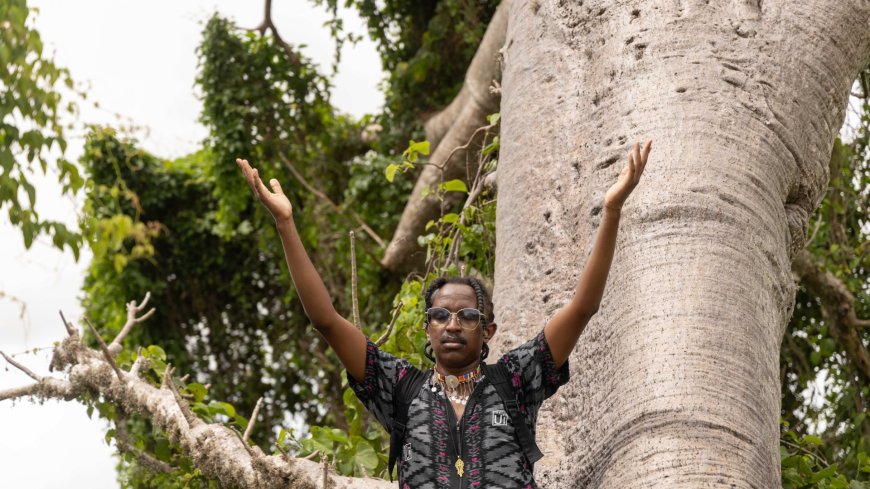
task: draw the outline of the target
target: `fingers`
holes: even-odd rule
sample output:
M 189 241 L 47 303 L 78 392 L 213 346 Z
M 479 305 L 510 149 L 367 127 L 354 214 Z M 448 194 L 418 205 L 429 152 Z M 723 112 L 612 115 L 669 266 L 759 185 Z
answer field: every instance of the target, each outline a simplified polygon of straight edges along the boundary
M 256 191 L 253 180 L 252 175 L 252 170 L 247 160 L 241 159 L 236 159 L 236 162 L 242 171 L 245 179 L 249 187 L 256 195 Z
M 639 172 L 642 174 L 645 168 L 651 148 L 652 144 L 652 140 L 648 140 L 644 146 L 641 157 Z
M 262 181 L 259 176 L 258 170 L 255 168 L 252 170 L 255 189 L 256 192 L 259 197 L 263 197 L 269 194 L 269 192 Z
M 280 195 L 284 195 L 284 194 L 279 181 L 278 180 L 274 178 L 270 180 L 270 185 L 272 189 L 273 192 Z
M 633 183 L 636 184 L 640 176 L 640 166 L 642 161 L 641 158 L 640 143 L 635 143 L 632 150 L 632 158 L 635 166 L 634 171 L 632 175 L 633 179 Z

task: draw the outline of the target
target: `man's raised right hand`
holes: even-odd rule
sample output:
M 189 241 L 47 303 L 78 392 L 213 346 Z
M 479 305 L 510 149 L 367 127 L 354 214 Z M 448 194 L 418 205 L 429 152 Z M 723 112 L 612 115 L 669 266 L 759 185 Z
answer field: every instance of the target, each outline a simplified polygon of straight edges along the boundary
M 283 222 L 292 220 L 292 206 L 289 200 L 285 195 L 277 179 L 270 179 L 271 191 L 266 187 L 260 178 L 257 169 L 251 167 L 247 160 L 237 158 L 236 162 L 242 171 L 249 186 L 260 201 L 269 211 L 278 225 Z

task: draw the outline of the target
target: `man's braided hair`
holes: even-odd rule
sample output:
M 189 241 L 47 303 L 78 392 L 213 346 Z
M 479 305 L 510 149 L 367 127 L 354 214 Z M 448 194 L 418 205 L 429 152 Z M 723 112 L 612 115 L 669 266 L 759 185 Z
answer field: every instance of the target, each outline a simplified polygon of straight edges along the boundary
M 484 314 L 485 322 L 484 326 L 494 322 L 494 308 L 489 292 L 483 284 L 477 278 L 471 277 L 439 277 L 431 282 L 431 283 L 424 293 L 425 305 L 426 310 L 432 307 L 432 297 L 436 291 L 447 284 L 460 284 L 467 285 L 473 288 L 477 297 L 478 309 Z

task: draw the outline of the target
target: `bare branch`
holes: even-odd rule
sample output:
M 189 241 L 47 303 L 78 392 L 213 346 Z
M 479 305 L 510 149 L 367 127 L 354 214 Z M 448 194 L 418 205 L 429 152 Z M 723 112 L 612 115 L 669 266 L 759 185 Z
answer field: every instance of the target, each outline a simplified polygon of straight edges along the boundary
M 142 355 L 142 349 L 140 346 L 137 350 L 137 355 L 136 359 L 130 369 L 129 374 L 135 377 L 139 377 L 139 372 L 143 369 L 147 369 L 149 365 L 149 360 Z
M 183 416 L 187 422 L 189 427 L 193 427 L 200 421 L 197 417 L 191 410 L 186 400 L 182 397 L 175 384 L 172 378 L 172 373 L 175 371 L 171 364 L 167 364 L 163 379 L 162 386 L 168 388 L 173 395 L 178 406 L 181 411 Z
M 821 299 L 823 318 L 832 325 L 829 329 L 832 336 L 841 346 L 852 363 L 866 380 L 870 380 L 870 356 L 858 331 L 870 322 L 866 319 L 857 318 L 854 306 L 854 297 L 843 282 L 817 262 L 810 252 L 804 249 L 795 255 L 792 264 L 792 268 L 808 291 Z
M 248 31 L 257 31 L 263 36 L 268 29 L 271 32 L 275 40 L 284 50 L 292 64 L 297 67 L 301 66 L 301 61 L 299 57 L 292 49 L 290 45 L 283 40 L 272 20 L 271 11 L 272 0 L 266 0 L 265 5 L 265 12 L 263 21 L 256 27 L 252 29 L 244 29 Z
M 254 425 L 260 410 L 263 403 L 263 397 L 260 397 L 257 402 L 252 413 L 242 439 L 243 442 L 247 442 L 253 430 Z
M 351 267 L 352 301 L 352 307 L 354 323 L 357 329 L 361 329 L 361 324 L 359 314 L 358 295 L 358 291 L 357 287 L 358 283 L 355 247 L 355 234 L 353 230 L 349 231 L 350 243 Z
M 231 427 L 232 430 L 242 444 L 245 449 L 252 458 L 256 456 L 255 453 L 243 436 L 235 427 Z
M 125 324 L 119 333 L 108 347 L 108 350 L 113 357 L 118 355 L 122 349 L 122 344 L 124 340 L 136 324 L 138 324 L 150 318 L 155 313 L 155 308 L 152 308 L 142 316 L 136 316 L 143 311 L 147 305 L 151 297 L 150 290 L 145 295 L 141 304 L 137 305 L 137 301 L 133 300 L 126 305 L 127 313 L 127 319 Z
M 386 332 L 374 343 L 378 346 L 383 345 L 389 338 L 391 334 L 395 324 L 403 306 L 403 301 L 399 301 L 399 302 L 393 312 L 391 321 L 388 326 Z
M 284 165 L 303 186 L 310 192 L 325 202 L 332 207 L 334 211 L 340 214 L 348 212 L 353 219 L 357 222 L 366 234 L 370 236 L 382 249 L 385 245 L 385 242 L 374 231 L 371 227 L 369 227 L 357 213 L 349 209 L 343 210 L 329 198 L 326 194 L 312 186 L 301 174 L 283 153 L 279 153 L 280 158 Z
M 73 336 L 73 335 L 77 334 L 77 332 L 74 326 L 66 320 L 62 312 L 63 311 L 58 310 L 59 313 L 63 323 L 67 331 L 69 336 Z
M 119 380 L 123 381 L 123 377 L 121 372 L 115 363 L 112 355 L 109 351 L 107 346 L 99 334 L 96 329 L 87 317 L 84 317 L 85 321 L 88 325 L 92 333 L 95 337 L 106 360 L 115 372 Z
M 40 381 L 42 378 L 23 365 L 19 363 L 12 358 L 6 355 L 4 352 L 0 351 L 0 355 L 1 355 L 5 358 L 7 362 L 11 364 L 23 372 L 36 381 Z

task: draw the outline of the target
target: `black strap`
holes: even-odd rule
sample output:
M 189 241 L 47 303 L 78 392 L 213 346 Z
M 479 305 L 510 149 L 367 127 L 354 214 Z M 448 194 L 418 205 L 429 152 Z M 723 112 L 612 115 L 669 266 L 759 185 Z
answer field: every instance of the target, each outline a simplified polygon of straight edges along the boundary
M 388 463 L 388 471 L 391 482 L 394 467 L 402 448 L 401 444 L 405 435 L 410 405 L 417 397 L 422 386 L 432 374 L 432 370 L 421 371 L 415 368 L 410 368 L 402 379 L 397 383 L 395 394 L 393 398 L 393 419 L 390 431 L 390 449 Z
M 513 426 L 519 443 L 531 465 L 542 459 L 543 455 L 538 447 L 531 432 L 525 422 L 525 417 L 520 413 L 515 390 L 511 382 L 511 373 L 504 364 L 497 363 L 493 365 L 482 364 L 484 373 L 495 388 L 504 403 Z

